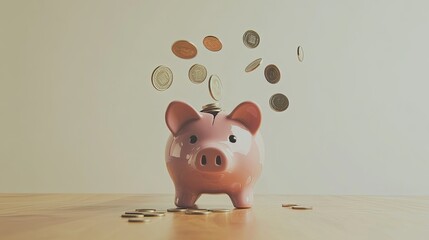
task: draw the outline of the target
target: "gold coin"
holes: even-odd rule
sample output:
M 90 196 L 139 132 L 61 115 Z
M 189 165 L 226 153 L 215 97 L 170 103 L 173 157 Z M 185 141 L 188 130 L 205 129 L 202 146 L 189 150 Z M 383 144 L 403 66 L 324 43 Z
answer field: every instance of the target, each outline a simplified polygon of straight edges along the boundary
M 280 93 L 277 93 L 272 96 L 269 101 L 270 105 L 273 110 L 278 112 L 285 111 L 288 107 L 289 106 L 289 102 L 288 98 L 284 95 Z
M 245 72 L 250 72 L 257 68 L 261 63 L 262 62 L 262 58 L 257 58 L 259 59 L 256 59 L 249 64 L 248 65 L 245 69 Z
M 142 215 L 145 217 L 158 217 L 165 216 L 165 212 L 142 212 Z
M 155 209 L 146 209 L 142 208 L 144 209 L 137 209 L 134 211 L 139 212 L 154 212 L 157 210 Z
M 171 208 L 167 209 L 167 212 L 184 212 L 188 209 L 184 208 Z
M 140 214 L 122 214 L 121 217 L 126 218 L 139 218 L 140 216 L 140 218 L 144 216 Z
M 178 40 L 180 41 L 176 41 L 172 46 L 172 52 L 178 57 L 184 59 L 190 59 L 194 58 L 197 54 L 197 49 L 193 44 L 188 41 L 184 40 Z
M 210 212 L 219 213 L 227 213 L 233 211 L 230 209 L 209 209 Z
M 140 218 L 132 218 L 128 219 L 128 222 L 150 222 L 150 219 Z
M 216 51 L 220 51 L 222 48 L 222 44 L 220 40 L 217 37 L 213 36 L 206 36 L 203 40 L 203 44 L 208 50 L 216 52 Z
M 207 215 L 211 213 L 211 212 L 205 209 L 187 209 L 189 210 L 185 211 L 185 214 L 192 215 Z
M 287 207 L 290 208 L 288 207 L 299 206 L 297 204 L 282 204 L 282 207 Z
M 281 75 L 280 71 L 276 65 L 272 64 L 271 64 L 267 66 L 266 67 L 264 73 L 266 79 L 269 83 L 274 84 L 279 82 Z
M 260 41 L 260 38 L 258 33 L 252 30 L 249 30 L 245 32 L 243 36 L 243 42 L 246 47 L 251 48 L 255 48 L 259 45 Z
M 143 212 L 133 211 L 128 211 L 130 212 L 125 212 L 125 214 L 130 214 L 143 215 Z
M 153 71 L 152 76 L 152 84 L 156 90 L 163 91 L 167 89 L 171 86 L 173 80 L 173 76 L 172 72 L 168 67 L 164 66 L 160 65 L 162 66 L 159 66 Z
M 214 100 L 219 101 L 222 97 L 222 84 L 218 76 L 216 75 L 211 75 L 210 79 L 209 80 L 209 91 L 211 96 Z
M 206 68 L 202 65 L 199 64 L 195 64 L 189 69 L 188 76 L 191 81 L 192 82 L 198 84 L 204 82 L 207 76 L 207 72 Z
M 304 52 L 302 46 L 298 46 L 297 51 L 297 56 L 299 61 L 302 62 L 303 62 L 304 58 Z
M 312 207 L 310 206 L 292 206 L 291 208 L 295 210 L 312 210 Z

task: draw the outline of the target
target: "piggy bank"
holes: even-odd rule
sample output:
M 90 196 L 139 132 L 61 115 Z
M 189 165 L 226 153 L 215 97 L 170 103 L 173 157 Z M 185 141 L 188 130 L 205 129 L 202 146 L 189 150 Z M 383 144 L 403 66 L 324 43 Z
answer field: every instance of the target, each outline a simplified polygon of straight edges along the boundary
M 253 203 L 253 188 L 261 173 L 264 156 L 262 139 L 258 131 L 261 124 L 261 112 L 258 106 L 252 102 L 242 102 L 228 115 L 212 104 L 199 112 L 186 103 L 178 101 L 172 101 L 167 108 L 165 116 L 166 123 L 171 133 L 166 145 L 166 165 L 175 187 L 175 203 L 176 207 L 192 208 L 201 194 L 228 194 L 235 208 L 250 208 Z

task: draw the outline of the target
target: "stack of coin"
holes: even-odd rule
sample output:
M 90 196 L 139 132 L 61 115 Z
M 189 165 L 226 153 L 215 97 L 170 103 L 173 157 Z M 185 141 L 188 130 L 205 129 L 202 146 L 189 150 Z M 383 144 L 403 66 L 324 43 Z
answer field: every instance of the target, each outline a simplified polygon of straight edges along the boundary
M 221 110 L 219 103 L 212 103 L 210 104 L 204 105 L 202 108 L 201 112 L 205 112 L 209 113 L 220 112 Z
M 146 218 L 148 217 L 160 217 L 165 216 L 165 212 L 161 211 L 157 211 L 156 209 L 137 209 L 134 211 L 128 211 L 121 215 L 122 218 L 127 218 L 129 222 L 149 222 L 150 220 Z

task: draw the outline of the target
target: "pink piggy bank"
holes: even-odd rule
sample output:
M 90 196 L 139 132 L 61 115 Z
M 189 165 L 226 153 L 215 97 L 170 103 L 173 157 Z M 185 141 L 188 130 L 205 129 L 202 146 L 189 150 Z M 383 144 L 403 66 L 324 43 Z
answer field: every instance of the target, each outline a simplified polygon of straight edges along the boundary
M 240 104 L 228 115 L 218 109 L 199 112 L 184 102 L 172 101 L 167 108 L 165 116 L 166 123 L 171 133 L 166 146 L 166 164 L 170 175 L 174 183 L 176 192 L 175 199 L 176 206 L 186 208 L 194 207 L 197 200 L 201 194 L 206 193 L 213 194 L 226 193 L 236 208 L 250 208 L 253 203 L 253 187 L 261 173 L 263 161 L 263 142 L 258 130 L 261 124 L 261 112 L 258 106 L 252 102 L 244 102 Z

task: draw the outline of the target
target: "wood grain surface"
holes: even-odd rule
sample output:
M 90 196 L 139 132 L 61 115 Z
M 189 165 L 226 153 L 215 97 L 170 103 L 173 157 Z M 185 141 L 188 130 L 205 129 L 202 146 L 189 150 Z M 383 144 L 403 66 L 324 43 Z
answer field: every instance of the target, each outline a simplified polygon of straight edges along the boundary
M 187 215 L 183 213 L 166 213 L 166 216 L 153 218 L 149 223 L 130 223 L 125 219 L 120 217 L 124 212 L 138 208 L 153 208 L 164 210 L 174 207 L 172 195 L 79 194 L 0 194 L 0 240 L 29 239 L 183 239 L 326 239 L 332 240 L 337 239 L 429 239 L 429 197 L 386 197 L 350 196 L 255 196 L 254 208 L 234 211 L 227 213 L 213 213 L 209 215 Z M 234 208 L 225 195 L 204 195 L 197 203 L 200 208 Z M 312 210 L 294 210 L 282 207 L 282 203 L 292 203 L 314 207 Z

